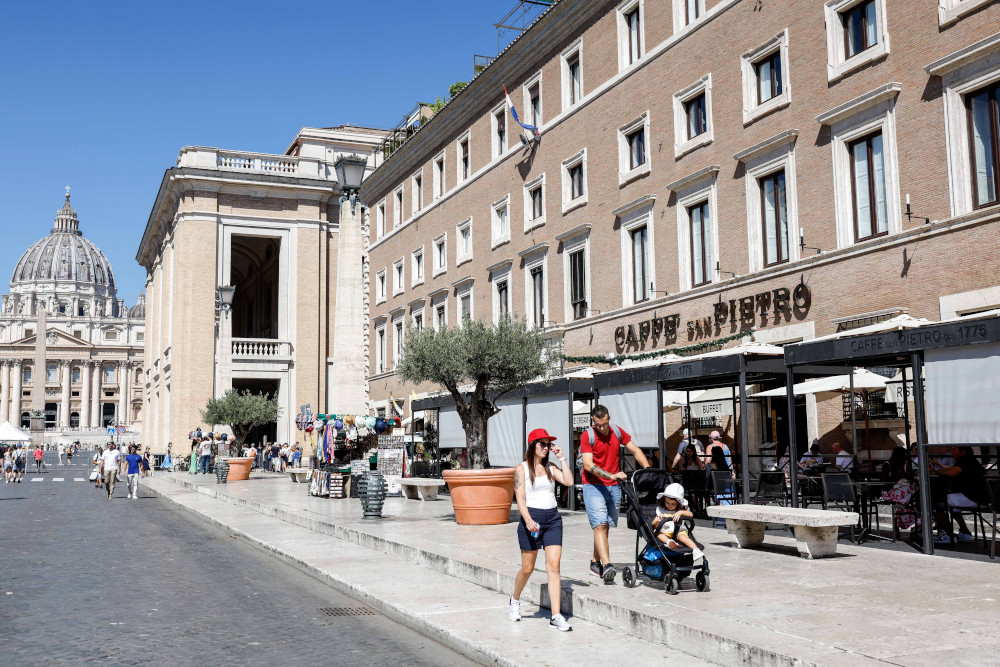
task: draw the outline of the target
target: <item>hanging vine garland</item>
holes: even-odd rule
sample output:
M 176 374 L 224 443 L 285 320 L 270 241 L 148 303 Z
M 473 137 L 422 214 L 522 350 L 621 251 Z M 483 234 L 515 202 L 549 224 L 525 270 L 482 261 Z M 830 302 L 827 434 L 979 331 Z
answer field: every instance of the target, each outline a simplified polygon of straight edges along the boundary
M 614 366 L 620 365 L 625 361 L 638 361 L 667 356 L 672 354 L 679 355 L 687 353 L 707 351 L 711 348 L 717 348 L 730 342 L 750 336 L 754 333 L 756 329 L 751 329 L 728 336 L 685 346 L 628 355 L 623 354 L 604 356 L 593 355 L 585 356 L 572 356 L 562 355 L 565 361 L 589 364 L 608 364 Z

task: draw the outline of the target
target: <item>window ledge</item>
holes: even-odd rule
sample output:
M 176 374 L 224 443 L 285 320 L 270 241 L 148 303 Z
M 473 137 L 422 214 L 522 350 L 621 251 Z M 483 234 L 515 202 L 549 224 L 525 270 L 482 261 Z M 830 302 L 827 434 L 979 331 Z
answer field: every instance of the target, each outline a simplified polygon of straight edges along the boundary
M 545 225 L 546 220 L 545 216 L 540 217 L 526 222 L 525 221 L 524 232 L 527 233 L 541 226 Z
M 675 146 L 675 158 L 679 158 L 701 147 L 712 143 L 714 139 L 714 127 L 698 136 Z
M 957 21 L 965 15 L 973 11 L 990 3 L 993 0 L 966 0 L 954 6 L 948 6 L 948 0 L 944 0 L 939 5 L 938 11 L 939 15 L 939 27 L 945 27 Z
M 422 278 L 416 281 L 415 281 L 411 284 L 411 288 L 413 288 L 424 284 L 425 280 Z
M 456 261 L 456 267 L 460 266 L 468 262 L 472 261 L 473 257 L 470 255 L 466 257 L 458 258 Z
M 833 83 L 868 64 L 888 55 L 889 51 L 887 42 L 882 42 L 850 58 L 835 65 L 828 63 L 828 82 Z
M 437 277 L 437 276 L 445 274 L 447 272 L 447 268 L 441 268 L 432 271 L 432 277 Z
M 577 198 L 563 203 L 562 206 L 562 212 L 564 215 L 573 210 L 586 205 L 588 202 L 588 194 L 585 194 Z
M 394 290 L 392 296 L 395 297 L 400 295 L 404 293 L 406 289 L 397 289 L 399 290 Z
M 379 305 L 385 303 L 388 299 L 384 296 L 380 297 L 376 297 L 376 305 Z
M 491 250 L 495 250 L 500 247 L 509 243 L 510 239 L 509 235 L 505 237 L 500 239 L 495 239 L 492 243 Z
M 786 88 L 782 94 L 752 108 L 748 110 L 744 109 L 743 116 L 743 122 L 744 126 L 748 126 L 757 120 L 774 112 L 789 106 L 791 102 L 790 95 L 790 90 Z
M 651 171 L 651 165 L 648 160 L 646 163 L 624 174 L 620 173 L 619 176 L 619 187 L 623 186 L 643 176 L 648 175 Z

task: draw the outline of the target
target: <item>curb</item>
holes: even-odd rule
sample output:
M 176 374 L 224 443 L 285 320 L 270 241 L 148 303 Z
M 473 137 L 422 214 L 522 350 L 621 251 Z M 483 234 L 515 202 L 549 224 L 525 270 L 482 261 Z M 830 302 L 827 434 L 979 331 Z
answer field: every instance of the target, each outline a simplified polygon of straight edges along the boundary
M 564 589 L 562 603 L 564 609 L 574 616 L 645 641 L 681 651 L 700 659 L 729 667 L 810 667 L 826 664 L 856 665 L 880 662 L 869 657 L 819 645 L 814 648 L 819 652 L 825 648 L 831 652 L 818 662 L 764 647 L 708 629 L 658 616 Z M 210 487 L 198 485 L 195 481 L 166 478 L 169 482 L 228 504 L 367 548 L 505 595 L 513 585 L 514 577 L 483 566 L 463 561 L 335 524 L 324 522 L 251 500 L 234 498 Z M 549 607 L 548 595 L 542 595 L 542 584 L 529 581 L 522 598 L 541 607 Z

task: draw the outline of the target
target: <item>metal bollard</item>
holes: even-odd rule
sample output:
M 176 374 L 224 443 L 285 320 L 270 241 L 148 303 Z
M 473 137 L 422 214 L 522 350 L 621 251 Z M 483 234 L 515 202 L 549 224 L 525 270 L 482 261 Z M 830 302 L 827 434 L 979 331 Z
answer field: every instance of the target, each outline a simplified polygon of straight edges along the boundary
M 362 475 L 358 483 L 358 493 L 362 506 L 364 519 L 377 519 L 382 518 L 382 511 L 387 490 L 387 484 L 385 478 L 378 471 L 372 471 Z
M 217 479 L 217 483 L 226 483 L 228 478 L 229 464 L 222 458 L 218 456 L 215 466 L 215 472 Z

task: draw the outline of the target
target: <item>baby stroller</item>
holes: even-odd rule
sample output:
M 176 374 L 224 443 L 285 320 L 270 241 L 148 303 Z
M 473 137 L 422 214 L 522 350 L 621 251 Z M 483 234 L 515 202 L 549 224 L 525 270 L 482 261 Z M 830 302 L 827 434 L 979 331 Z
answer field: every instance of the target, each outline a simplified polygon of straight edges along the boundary
M 635 471 L 630 480 L 622 484 L 626 501 L 627 526 L 636 531 L 635 567 L 625 567 L 623 571 L 623 584 L 629 588 L 637 586 L 639 574 L 651 580 L 664 582 L 664 590 L 669 594 L 677 594 L 682 580 L 694 572 L 697 590 L 704 593 L 710 590 L 709 567 L 707 556 L 703 557 L 700 565 L 693 565 L 692 550 L 683 546 L 673 550 L 657 539 L 651 523 L 656 513 L 656 497 L 673 479 L 665 470 L 647 468 Z M 703 550 L 702 544 L 693 537 L 694 523 L 690 518 L 684 518 L 678 523 L 677 530 L 684 524 L 695 543 Z M 641 546 L 641 540 L 645 541 L 645 546 Z

